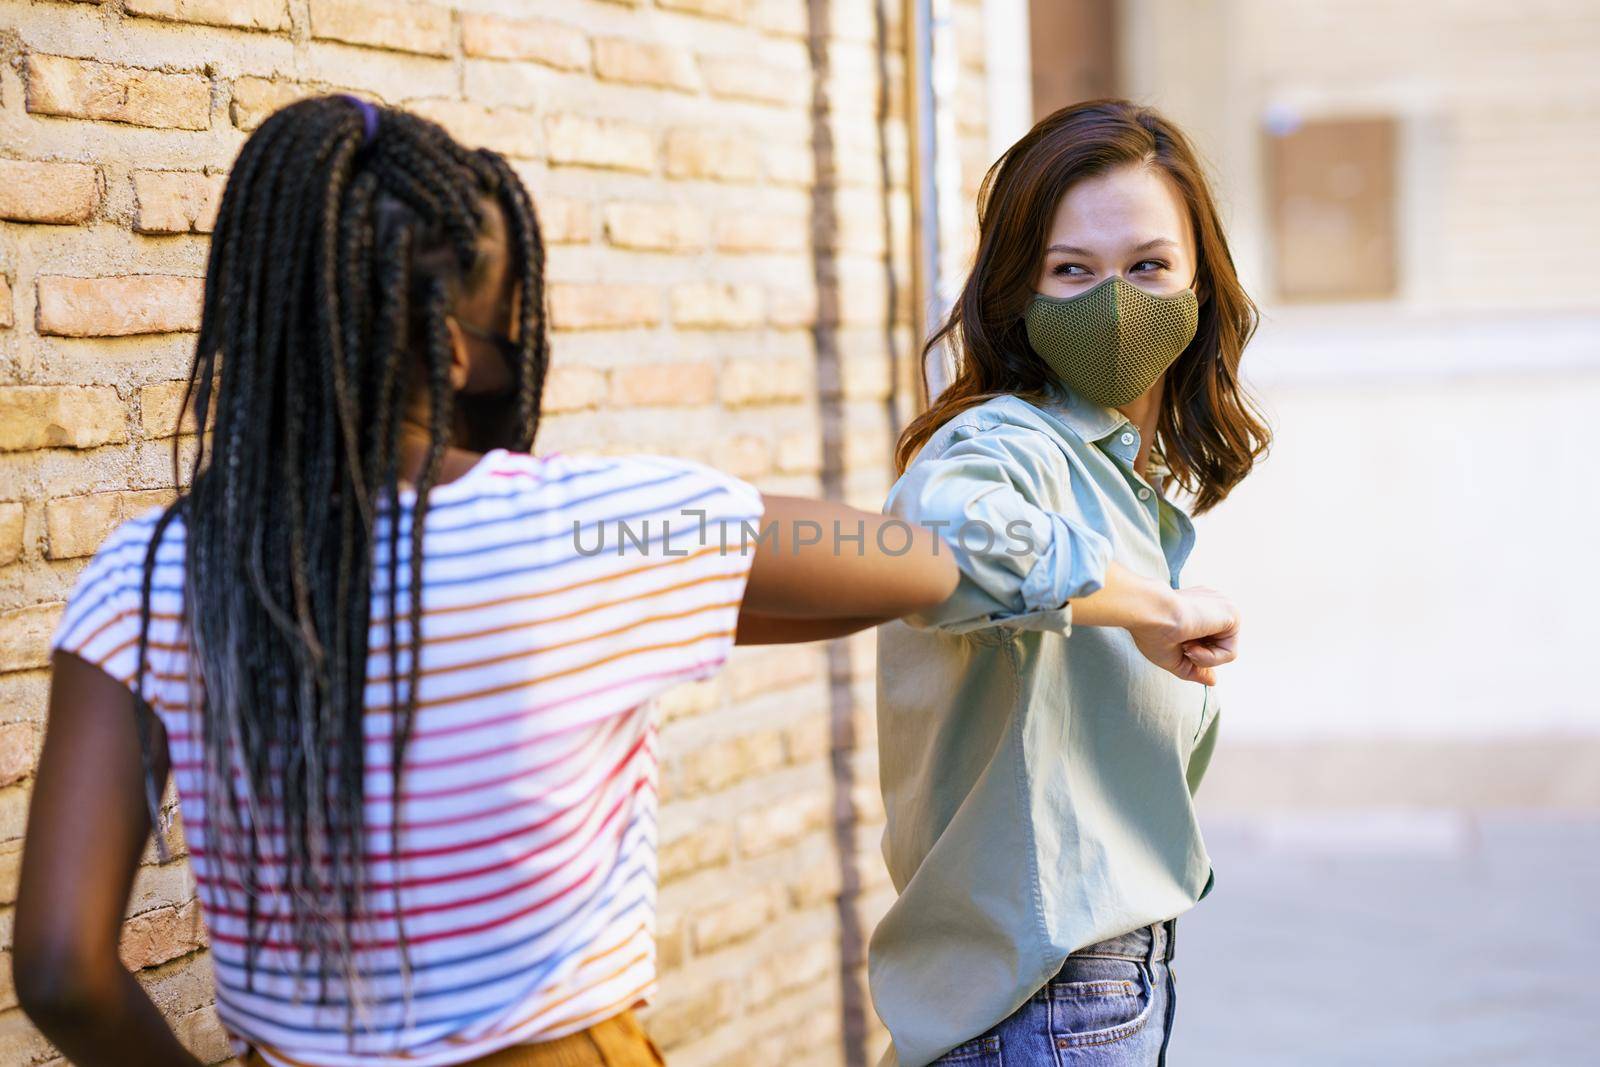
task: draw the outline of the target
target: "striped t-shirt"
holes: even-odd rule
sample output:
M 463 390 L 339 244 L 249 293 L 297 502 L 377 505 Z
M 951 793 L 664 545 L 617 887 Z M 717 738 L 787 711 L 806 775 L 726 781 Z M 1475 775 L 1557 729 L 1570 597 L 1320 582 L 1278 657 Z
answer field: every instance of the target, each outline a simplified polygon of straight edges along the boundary
M 647 999 L 654 990 L 655 762 L 651 699 L 675 683 L 714 674 L 729 652 L 752 557 L 738 549 L 740 522 L 759 520 L 762 499 L 751 486 L 697 463 L 656 457 L 538 457 L 496 449 L 460 477 L 433 490 L 425 523 L 422 676 L 401 791 L 399 853 L 392 848 L 387 602 L 387 516 L 379 516 L 366 694 L 368 874 L 376 889 L 373 919 L 354 946 L 365 1011 L 352 1044 L 342 980 L 322 999 L 316 983 L 298 982 L 283 894 L 260 895 L 253 988 L 245 985 L 246 921 L 240 892 L 224 887 L 207 832 L 202 746 L 190 716 L 181 612 L 184 536 L 181 516 L 170 523 L 157 552 L 145 694 L 166 728 L 184 827 L 212 949 L 219 1017 L 235 1038 L 278 1065 L 455 1064 L 505 1047 L 573 1033 Z M 142 564 L 159 508 L 121 523 L 82 572 L 52 641 L 131 686 L 136 666 Z M 407 640 L 411 491 L 403 490 L 399 574 L 402 647 Z M 399 911 L 412 979 L 406 1004 L 394 920 Z M 258 872 L 270 889 L 282 873 L 270 855 Z

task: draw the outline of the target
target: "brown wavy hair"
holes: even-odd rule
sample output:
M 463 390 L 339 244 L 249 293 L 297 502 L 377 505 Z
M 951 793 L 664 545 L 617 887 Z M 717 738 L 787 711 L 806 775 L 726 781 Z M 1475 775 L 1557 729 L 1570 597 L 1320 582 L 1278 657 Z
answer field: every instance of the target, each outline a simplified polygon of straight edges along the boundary
M 1057 206 L 1068 189 L 1081 180 L 1131 163 L 1159 167 L 1174 181 L 1189 209 L 1198 251 L 1196 290 L 1201 299 L 1197 335 L 1168 370 L 1154 446 L 1171 470 L 1177 486 L 1193 497 L 1196 515 L 1220 503 L 1268 449 L 1271 431 L 1237 375 L 1243 350 L 1255 330 L 1260 313 L 1239 282 L 1212 195 L 1194 149 L 1183 133 L 1156 111 L 1124 100 L 1100 99 L 1063 108 L 1040 121 L 989 169 L 978 192 L 978 244 L 973 268 L 952 310 L 924 348 L 924 385 L 927 354 L 942 342 L 950 342 L 960 361 L 955 381 L 903 431 L 896 448 L 897 469 L 902 472 L 931 434 L 960 413 L 999 395 L 1042 396 L 1052 376 L 1027 340 L 1024 318 Z

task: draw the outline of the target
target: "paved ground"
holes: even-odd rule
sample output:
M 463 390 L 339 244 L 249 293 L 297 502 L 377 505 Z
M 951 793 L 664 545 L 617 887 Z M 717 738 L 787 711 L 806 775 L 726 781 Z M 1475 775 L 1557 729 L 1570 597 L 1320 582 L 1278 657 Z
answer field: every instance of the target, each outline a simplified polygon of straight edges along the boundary
M 1179 922 L 1177 944 L 1178 1018 L 1169 1058 L 1174 1067 L 1248 1067 L 1252 1065 L 1454 1067 L 1490 1065 L 1600 1065 L 1600 980 L 1593 963 L 1600 946 L 1600 814 L 1398 812 L 1213 820 L 1206 835 L 1217 876 L 1213 893 Z

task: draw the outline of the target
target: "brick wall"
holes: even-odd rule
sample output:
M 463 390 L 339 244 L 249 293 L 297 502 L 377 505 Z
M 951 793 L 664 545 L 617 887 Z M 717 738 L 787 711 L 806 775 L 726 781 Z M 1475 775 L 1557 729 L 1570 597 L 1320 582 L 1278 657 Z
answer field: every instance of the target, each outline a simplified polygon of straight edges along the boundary
M 910 401 L 909 222 L 900 3 L 842 0 L 475 0 L 450 6 L 357 0 L 0 0 L 0 957 L 0 1063 L 60 1062 L 16 1009 L 9 964 L 11 908 L 31 777 L 48 700 L 47 639 L 80 566 L 119 519 L 173 495 L 169 448 L 193 441 L 177 410 L 195 329 L 207 238 L 227 168 L 245 135 L 277 106 L 331 88 L 407 106 L 511 157 L 534 190 L 548 241 L 553 355 L 541 449 L 670 452 L 705 460 L 773 491 L 833 494 L 876 509 L 890 480 L 889 449 Z M 864 940 L 891 895 L 880 859 L 869 636 L 828 645 L 738 652 L 720 679 L 676 691 L 663 703 L 660 950 L 663 991 L 647 1022 L 676 1065 L 863 1063 L 884 1041 L 861 987 Z M 157 865 L 150 854 L 130 906 L 123 953 L 177 1030 L 205 1060 L 227 1055 L 213 1011 L 205 943 L 185 862 Z M 978 101 L 960 116 L 967 157 L 982 140 L 980 3 L 962 0 L 963 75 Z

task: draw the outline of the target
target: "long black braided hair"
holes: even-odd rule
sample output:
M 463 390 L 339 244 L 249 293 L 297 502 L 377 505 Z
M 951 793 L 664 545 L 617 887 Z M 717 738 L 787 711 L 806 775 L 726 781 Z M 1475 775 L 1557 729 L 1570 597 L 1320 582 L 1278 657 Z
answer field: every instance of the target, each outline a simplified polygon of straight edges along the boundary
M 245 142 L 227 182 L 209 251 L 202 321 L 185 397 L 203 430 L 214 417 L 209 455 L 201 434 L 187 493 L 161 514 L 145 559 L 137 680 L 144 682 L 153 562 L 166 524 L 181 513 L 186 534 L 183 625 L 189 649 L 190 709 L 204 743 L 208 850 L 229 893 L 242 895 L 247 927 L 246 983 L 255 986 L 264 846 L 281 862 L 299 970 L 327 999 L 330 977 L 346 978 L 351 1012 L 358 1006 L 353 946 L 371 906 L 365 847 L 365 734 L 368 639 L 377 556 L 384 555 L 392 782 L 390 854 L 398 861 L 400 777 L 416 708 L 420 660 L 424 518 L 447 444 L 529 451 L 537 430 L 548 355 L 543 294 L 544 251 L 531 200 L 512 168 L 493 151 L 465 149 L 432 122 L 344 95 L 302 100 L 275 113 Z M 448 378 L 452 349 L 446 318 L 483 269 L 487 203 L 492 200 L 504 213 L 510 280 L 520 296 L 510 391 L 487 400 L 454 396 Z M 413 388 L 428 391 L 430 443 L 410 522 L 408 626 L 401 637 L 399 424 Z M 141 725 L 152 824 L 161 825 L 149 729 Z M 458 404 L 471 404 L 472 442 L 449 439 Z M 375 521 L 389 515 L 387 537 L 375 537 Z M 396 932 L 406 985 L 404 928 Z

